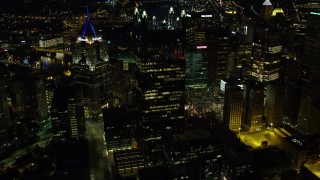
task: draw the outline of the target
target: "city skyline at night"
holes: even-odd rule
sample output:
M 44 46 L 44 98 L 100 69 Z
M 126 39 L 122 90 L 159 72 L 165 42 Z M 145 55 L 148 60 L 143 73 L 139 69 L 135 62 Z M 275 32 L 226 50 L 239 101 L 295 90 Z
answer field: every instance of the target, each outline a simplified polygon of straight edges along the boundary
M 138 180 L 180 180 L 184 179 L 201 180 L 250 180 L 268 179 L 297 180 L 320 179 L 320 1 L 314 0 L 164 0 L 0 0 L 0 179 L 17 179 Z

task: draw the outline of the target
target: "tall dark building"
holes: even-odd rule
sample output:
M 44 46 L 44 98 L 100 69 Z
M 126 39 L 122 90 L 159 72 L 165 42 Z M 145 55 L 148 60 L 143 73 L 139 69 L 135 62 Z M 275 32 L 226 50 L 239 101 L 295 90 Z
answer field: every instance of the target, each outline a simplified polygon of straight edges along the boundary
M 66 93 L 64 88 L 58 87 L 60 88 L 55 89 L 53 93 L 53 97 L 51 105 L 50 114 L 51 112 L 51 119 L 53 135 L 53 139 L 55 140 L 59 140 L 66 139 L 67 137 L 67 133 L 68 119 L 67 121 L 68 116 L 67 105 L 68 93 Z
M 243 125 L 242 125 L 246 130 L 251 131 L 259 131 L 263 128 L 264 122 L 263 123 L 264 111 L 264 87 L 262 84 L 248 83 L 244 86 L 244 106 L 243 121 Z
M 222 146 L 223 143 L 215 136 L 209 131 L 205 129 L 196 129 L 192 130 L 189 130 L 182 133 L 166 136 L 164 142 L 165 152 L 169 170 L 171 175 L 171 179 L 213 179 L 218 178 L 221 174 L 219 167 L 220 160 L 223 149 Z
M 17 122 L 23 121 L 28 118 L 27 124 L 33 124 L 37 126 L 41 123 L 40 122 L 46 119 L 48 114 L 48 107 L 46 101 L 46 97 L 44 85 L 44 78 L 43 74 L 34 71 L 34 70 L 30 68 L 15 66 L 10 67 L 11 75 L 10 87 L 9 85 L 13 113 Z M 37 128 L 30 128 L 35 130 Z
M 320 132 L 319 116 L 320 110 L 320 92 L 319 88 L 320 72 L 320 66 L 319 62 L 320 58 L 320 39 L 319 41 L 320 33 L 319 34 L 320 26 L 319 27 L 320 20 L 320 15 L 310 13 L 308 17 L 308 21 L 307 32 L 304 42 L 301 59 L 301 78 L 304 83 L 302 88 L 299 111 L 298 118 L 298 125 L 303 133 L 312 134 Z
M 149 158 L 146 160 L 149 165 L 159 162 L 158 156 L 160 152 L 160 143 L 163 133 L 168 132 L 175 132 L 179 130 L 184 119 L 185 63 L 185 52 L 184 48 L 185 38 L 184 18 L 185 14 L 181 13 L 177 18 L 173 8 L 170 8 L 167 17 L 162 17 L 159 22 L 156 17 L 149 19 L 145 10 L 140 17 L 139 10 L 135 10 L 136 20 L 136 51 L 138 58 L 137 62 L 138 70 L 137 84 L 138 90 L 138 96 L 139 107 L 142 113 L 142 118 L 139 124 L 140 145 L 143 146 L 144 152 Z
M 11 118 L 9 108 L 8 99 L 8 95 L 7 91 L 9 78 L 9 72 L 6 68 L 4 64 L 0 64 L 1 65 L 0 70 L 0 121 L 1 119 L 0 126 L 0 146 L 1 146 L 9 140 L 9 125 L 11 122 Z
M 302 89 L 300 103 L 298 118 L 297 123 L 301 131 L 306 134 L 315 134 L 320 133 L 320 124 L 319 120 L 320 116 L 320 88 L 319 84 L 310 84 L 302 86 Z
M 120 107 L 118 108 L 111 108 L 107 109 L 105 108 L 102 110 L 103 112 L 104 123 L 105 137 L 107 145 L 107 150 L 114 150 L 112 151 L 134 148 L 136 145 L 136 136 L 134 136 L 134 126 L 136 123 L 137 118 L 139 113 L 136 109 L 131 109 L 128 107 Z
M 266 95 L 265 110 L 264 112 L 266 120 L 266 124 L 272 126 L 276 124 L 277 125 L 279 125 L 282 121 L 282 119 L 284 115 L 285 93 L 285 86 L 281 84 L 277 83 L 271 83 L 267 85 L 266 91 Z
M 319 34 L 320 28 L 319 24 L 320 22 L 320 16 L 318 15 L 314 15 L 310 14 L 309 16 L 309 20 L 307 28 L 307 33 L 304 39 L 301 58 L 301 75 L 303 80 L 309 82 L 318 82 L 320 79 L 320 72 L 319 74 L 320 68 L 319 60 L 320 54 L 320 32 Z
M 17 68 L 11 77 L 10 86 L 10 92 L 12 101 L 13 113 L 18 115 L 21 117 L 28 117 L 32 115 L 30 114 L 35 114 L 34 108 L 34 101 L 32 101 L 34 98 L 32 93 L 30 92 L 31 90 L 30 86 L 31 86 L 30 78 L 26 78 L 26 77 L 30 77 L 31 72 L 30 69 L 26 69 L 22 68 L 21 69 Z M 19 71 L 24 73 L 24 77 L 18 73 L 15 73 Z
M 301 92 L 302 88 L 300 83 L 290 83 L 292 84 L 288 84 L 286 90 L 286 94 L 284 107 L 284 111 L 285 119 L 284 118 L 285 123 L 295 125 L 297 124 L 297 121 L 299 113 L 300 100 Z
M 38 115 L 40 121 L 41 121 L 45 120 L 48 116 L 48 106 L 46 98 L 46 92 L 45 88 L 44 75 L 40 73 L 36 73 L 34 76 L 35 92 L 35 97 L 37 105 L 37 107 L 36 111 Z
M 80 90 L 79 85 L 71 84 L 60 84 L 56 90 L 55 88 L 51 109 L 51 119 L 52 123 L 53 135 L 55 140 L 78 139 L 85 139 L 86 133 L 85 129 L 84 110 L 82 103 L 81 94 Z M 67 83 L 66 81 L 62 83 Z
M 86 103 L 85 106 L 87 110 L 86 115 L 93 117 L 97 117 L 101 112 L 102 98 L 106 90 L 105 91 L 106 85 L 106 70 L 108 57 L 107 44 L 101 37 L 97 35 L 92 23 L 89 17 L 88 6 L 87 8 L 87 18 L 82 31 L 80 35 L 77 39 L 74 45 L 73 54 L 73 62 L 72 73 L 74 78 L 74 82 L 82 85 L 83 97 Z
M 217 27 L 215 27 L 215 28 L 208 32 L 208 52 L 208 70 L 209 86 L 216 87 L 220 82 L 220 80 L 226 77 L 228 73 L 228 59 L 229 37 L 229 32 L 227 28 Z

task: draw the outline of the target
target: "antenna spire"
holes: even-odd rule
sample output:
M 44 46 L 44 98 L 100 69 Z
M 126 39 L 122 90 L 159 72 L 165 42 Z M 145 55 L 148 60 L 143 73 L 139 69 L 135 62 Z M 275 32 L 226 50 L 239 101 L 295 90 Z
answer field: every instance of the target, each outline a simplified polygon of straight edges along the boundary
M 81 37 L 84 38 L 87 30 L 87 27 L 89 24 L 94 35 L 94 37 L 98 36 L 96 34 L 96 32 L 91 21 L 90 20 L 89 8 L 87 4 L 86 9 L 86 21 L 84 25 L 84 29 L 83 29 Z

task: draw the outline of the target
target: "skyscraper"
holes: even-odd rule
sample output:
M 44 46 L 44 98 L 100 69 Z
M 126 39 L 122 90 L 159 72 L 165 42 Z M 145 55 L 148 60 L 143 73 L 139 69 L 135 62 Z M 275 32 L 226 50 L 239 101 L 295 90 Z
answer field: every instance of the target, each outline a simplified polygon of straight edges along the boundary
M 7 90 L 9 78 L 9 72 L 6 68 L 4 64 L 1 64 L 0 71 L 0 121 L 1 119 L 0 126 L 0 146 L 4 145 L 2 144 L 8 142 L 9 138 L 9 125 L 11 122 L 11 118 L 9 109 L 8 100 Z
M 200 96 L 204 94 L 207 90 L 208 79 L 207 62 L 207 48 L 206 44 L 201 46 L 190 47 L 187 49 L 186 56 L 186 93 L 188 93 L 188 95 L 193 95 Z
M 41 121 L 45 120 L 48 116 L 48 105 L 46 99 L 46 95 L 44 78 L 43 74 L 39 73 L 36 73 L 34 77 L 35 89 L 35 94 L 37 106 L 37 110 L 36 110 L 38 114 L 39 120 Z
M 209 86 L 216 87 L 220 82 L 220 80 L 226 77 L 228 72 L 228 58 L 229 38 L 228 29 L 226 28 L 218 27 L 214 27 L 208 34 L 208 70 Z
M 277 32 L 271 32 L 267 29 L 260 29 L 258 32 L 257 37 L 253 44 L 252 57 L 251 71 L 250 73 L 251 75 L 256 81 L 261 82 L 266 82 L 276 80 L 279 78 L 280 67 L 280 63 L 282 55 L 282 46 L 280 42 L 280 34 Z
M 140 17 L 138 9 L 135 10 L 136 18 L 136 26 L 137 30 L 136 37 L 136 51 L 138 58 L 137 64 L 139 73 L 137 80 L 139 102 L 139 106 L 142 112 L 142 119 L 139 124 L 140 130 L 140 142 L 144 149 L 145 154 L 150 157 L 150 163 L 159 161 L 156 154 L 160 153 L 160 143 L 163 133 L 168 132 L 174 132 L 178 131 L 184 118 L 184 102 L 185 80 L 185 53 L 184 49 L 185 37 L 185 31 L 183 23 L 185 14 L 181 12 L 181 16 L 176 17 L 173 8 L 170 8 L 167 17 L 161 17 L 168 20 L 160 19 L 160 22 L 154 16 L 150 21 L 145 10 Z
M 224 106 L 223 121 L 226 126 L 232 131 L 235 132 L 239 132 L 241 128 L 242 117 L 243 107 L 243 90 L 238 86 L 231 83 L 229 84 L 227 83 L 225 87 L 224 102 Z
M 251 131 L 257 131 L 261 130 L 264 124 L 263 122 L 263 118 L 264 114 L 263 115 L 264 109 L 264 86 L 261 84 L 255 84 L 247 83 L 244 87 L 244 107 L 243 126 L 246 130 Z
M 303 133 L 308 134 L 313 134 L 320 133 L 320 121 L 319 123 L 320 115 L 320 88 L 319 84 L 307 84 L 302 87 L 302 88 L 299 111 L 297 125 L 298 123 L 299 128 Z
M 51 115 L 51 119 L 53 136 L 53 140 L 63 140 L 67 139 L 68 116 L 67 105 L 68 93 L 64 92 L 64 88 L 59 87 L 54 90 L 52 102 L 50 111 Z
M 83 139 L 86 137 L 85 124 L 84 115 L 84 111 L 81 100 L 80 100 L 75 97 L 70 97 L 69 96 L 67 105 L 68 107 L 68 120 L 69 136 L 70 138 Z
M 78 139 L 84 139 L 86 134 L 85 133 L 84 109 L 82 104 L 81 93 L 81 88 L 78 87 L 81 85 L 77 85 L 66 81 L 63 81 L 54 92 L 54 94 L 51 109 L 51 119 L 52 123 L 53 135 L 55 140 Z
M 34 71 L 33 69 L 24 67 L 15 66 L 10 70 L 12 71 L 11 76 L 10 88 L 10 92 L 12 99 L 13 114 L 16 114 L 19 119 L 27 118 L 32 120 L 33 123 L 38 124 L 42 121 L 47 118 L 48 112 L 48 107 L 46 102 L 46 98 L 44 85 L 44 81 L 43 74 Z
M 74 79 L 74 82 L 78 83 L 82 85 L 83 94 L 83 98 L 86 103 L 86 106 L 88 110 L 89 116 L 93 117 L 97 117 L 101 112 L 101 105 L 102 101 L 103 93 L 105 93 L 106 84 L 105 80 L 106 70 L 108 57 L 107 44 L 101 37 L 97 35 L 89 16 L 88 8 L 87 6 L 86 21 L 82 31 L 80 35 L 77 39 L 74 45 L 73 54 L 73 64 L 72 71 Z
M 266 92 L 265 112 L 264 112 L 266 120 L 266 124 L 269 126 L 278 125 L 282 122 L 282 119 L 284 114 L 285 94 L 285 86 L 281 84 L 275 83 L 271 83 L 267 85 Z
M 188 97 L 197 96 L 202 96 L 207 91 L 208 83 L 208 60 L 207 56 L 208 50 L 208 44 L 206 36 L 206 32 L 208 28 L 212 27 L 213 23 L 213 15 L 210 13 L 205 13 L 193 12 L 187 22 L 186 33 L 186 93 Z
M 265 0 L 261 7 L 261 11 L 260 13 L 263 18 L 267 20 L 269 20 L 270 19 L 272 14 L 274 10 L 272 3 L 271 4 L 270 0 Z
M 308 24 L 307 34 L 304 40 L 304 43 L 301 60 L 301 77 L 304 84 L 302 88 L 300 103 L 298 118 L 298 125 L 303 133 L 313 134 L 316 133 L 320 133 L 320 125 L 319 121 L 320 115 L 320 91 L 319 86 L 320 74 L 319 72 L 320 68 L 319 59 L 320 51 L 320 47 L 319 32 L 320 28 L 319 24 L 320 20 L 320 16 L 316 14 L 311 14 L 310 12 Z
M 319 40 L 320 33 L 319 35 L 320 28 L 319 23 L 320 25 L 320 16 L 318 15 L 310 14 L 308 18 L 307 34 L 304 40 L 302 48 L 301 62 L 302 74 L 301 73 L 303 81 L 312 82 L 318 82 L 320 79 L 320 72 L 319 74 L 320 68 L 319 60 L 320 52 L 320 38 Z

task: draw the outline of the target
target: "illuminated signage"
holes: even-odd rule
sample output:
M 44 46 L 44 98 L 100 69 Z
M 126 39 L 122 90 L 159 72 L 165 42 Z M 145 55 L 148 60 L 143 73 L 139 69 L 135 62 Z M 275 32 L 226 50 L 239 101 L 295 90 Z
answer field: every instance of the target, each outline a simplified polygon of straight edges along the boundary
M 207 49 L 207 46 L 197 46 L 197 49 Z
M 88 41 L 88 39 L 80 37 L 78 37 L 78 40 L 81 41 Z
M 310 14 L 315 15 L 320 15 L 320 13 L 318 12 L 310 12 Z
M 201 15 L 201 17 L 212 17 L 212 15 L 210 14 L 206 15 Z
M 95 41 L 101 40 L 101 37 L 93 37 L 92 40 Z

